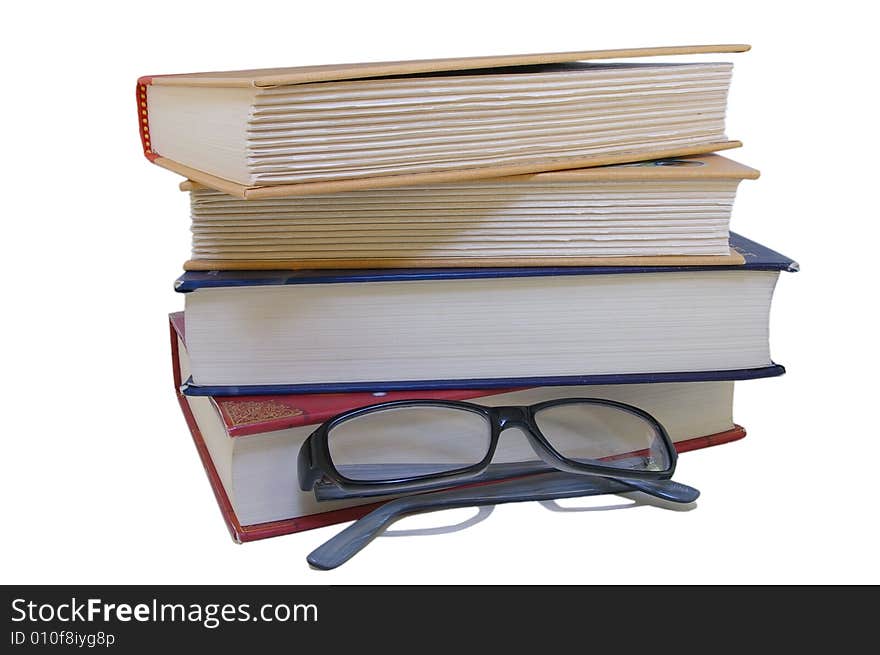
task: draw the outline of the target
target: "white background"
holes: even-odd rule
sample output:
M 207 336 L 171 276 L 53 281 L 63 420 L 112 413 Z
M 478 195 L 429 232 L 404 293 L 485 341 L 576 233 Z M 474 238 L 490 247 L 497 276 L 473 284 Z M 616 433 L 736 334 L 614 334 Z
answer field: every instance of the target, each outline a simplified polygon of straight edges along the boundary
M 876 535 L 880 470 L 877 334 L 878 175 L 876 22 L 867 3 L 674 2 L 410 2 L 307 3 L 12 3 L 4 9 L 2 33 L 2 236 L 3 312 L 0 474 L 3 531 L 0 583 L 719 583 L 880 582 Z M 379 539 L 334 573 L 311 571 L 303 557 L 340 528 L 334 527 L 238 546 L 229 539 L 172 391 L 166 314 L 183 306 L 171 285 L 188 253 L 187 197 L 176 189 L 179 177 L 144 160 L 136 131 L 134 87 L 138 75 L 340 62 L 738 41 L 753 44 L 752 52 L 721 57 L 735 63 L 727 133 L 747 145 L 727 154 L 762 171 L 761 180 L 742 184 L 734 215 L 734 228 L 800 261 L 802 273 L 781 275 L 772 318 L 772 355 L 790 371 L 782 378 L 739 384 L 734 417 L 750 432 L 744 441 L 682 456 L 676 477 L 703 490 L 697 509 L 678 513 L 647 506 L 622 510 L 559 513 L 533 503 L 499 507 L 480 523 L 446 534 Z M 455 523 L 472 518 L 474 509 L 400 521 L 398 531 Z

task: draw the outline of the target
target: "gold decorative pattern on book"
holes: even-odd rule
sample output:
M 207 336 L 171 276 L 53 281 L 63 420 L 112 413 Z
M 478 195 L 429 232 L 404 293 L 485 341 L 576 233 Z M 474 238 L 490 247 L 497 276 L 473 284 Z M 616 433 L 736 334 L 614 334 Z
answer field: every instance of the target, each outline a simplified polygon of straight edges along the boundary
M 266 400 L 252 401 L 242 401 L 224 402 L 223 407 L 231 421 L 233 426 L 252 424 L 276 419 L 294 417 L 304 414 L 303 410 L 289 406 L 274 400 Z

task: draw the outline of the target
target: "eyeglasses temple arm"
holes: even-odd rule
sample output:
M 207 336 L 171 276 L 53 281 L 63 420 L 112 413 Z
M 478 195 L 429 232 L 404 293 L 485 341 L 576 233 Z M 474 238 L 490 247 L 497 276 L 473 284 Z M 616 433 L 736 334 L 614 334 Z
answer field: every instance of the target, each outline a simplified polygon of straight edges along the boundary
M 671 480 L 641 480 L 618 478 L 612 478 L 613 480 L 629 487 L 633 490 L 637 490 L 668 501 L 682 503 L 688 503 L 696 501 L 700 494 L 699 490 L 688 485 Z
M 419 512 L 469 506 L 577 497 L 630 491 L 634 488 L 627 483 L 608 478 L 552 472 L 493 484 L 447 490 L 404 497 L 392 500 L 359 519 L 316 549 L 307 557 L 307 561 L 315 568 L 326 570 L 338 567 L 364 548 L 384 527 L 401 516 Z

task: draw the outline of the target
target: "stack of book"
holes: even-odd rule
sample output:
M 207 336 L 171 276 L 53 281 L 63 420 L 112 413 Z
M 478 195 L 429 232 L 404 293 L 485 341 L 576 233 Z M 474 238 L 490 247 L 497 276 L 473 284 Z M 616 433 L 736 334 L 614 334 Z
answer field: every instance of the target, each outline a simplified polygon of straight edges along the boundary
M 781 375 L 785 371 L 770 358 L 768 330 L 771 297 L 780 272 L 797 270 L 795 262 L 728 230 L 738 182 L 756 178 L 759 172 L 713 153 L 741 145 L 726 138 L 724 121 L 732 64 L 674 61 L 678 55 L 741 53 L 746 45 L 590 51 L 141 77 L 136 90 L 142 142 L 146 158 L 187 178 L 181 187 L 191 195 L 192 255 L 175 287 L 185 297 L 185 311 L 169 317 L 177 396 L 231 533 L 240 542 L 353 519 L 373 505 L 363 501 L 319 502 L 298 488 L 295 456 L 313 427 L 343 410 L 403 398 L 473 399 L 487 405 L 526 404 L 563 396 L 604 397 L 640 406 L 663 422 L 680 451 L 731 441 L 746 434 L 731 418 L 734 381 Z M 669 55 L 662 64 L 632 60 Z

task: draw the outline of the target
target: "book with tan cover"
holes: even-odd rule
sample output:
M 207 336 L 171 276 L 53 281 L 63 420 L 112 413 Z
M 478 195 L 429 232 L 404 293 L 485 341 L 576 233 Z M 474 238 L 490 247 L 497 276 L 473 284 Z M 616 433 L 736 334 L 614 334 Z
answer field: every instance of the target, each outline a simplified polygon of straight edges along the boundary
M 729 224 L 736 188 L 741 180 L 758 178 L 758 171 L 717 155 L 699 156 L 463 182 L 246 201 L 189 181 L 180 186 L 190 191 L 193 241 L 192 259 L 184 265 L 187 270 L 252 270 L 317 268 L 387 268 L 485 266 L 672 265 L 741 265 L 743 256 L 729 248 Z
M 732 65 L 725 63 L 633 63 L 610 61 L 630 58 L 744 52 L 747 45 L 710 45 L 604 50 L 356 64 L 142 77 L 136 89 L 143 150 L 149 160 L 223 193 L 249 199 L 443 183 L 705 153 L 741 145 L 724 135 L 724 115 Z

